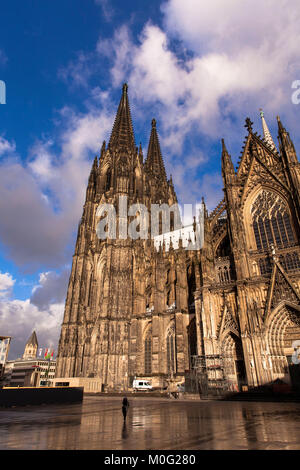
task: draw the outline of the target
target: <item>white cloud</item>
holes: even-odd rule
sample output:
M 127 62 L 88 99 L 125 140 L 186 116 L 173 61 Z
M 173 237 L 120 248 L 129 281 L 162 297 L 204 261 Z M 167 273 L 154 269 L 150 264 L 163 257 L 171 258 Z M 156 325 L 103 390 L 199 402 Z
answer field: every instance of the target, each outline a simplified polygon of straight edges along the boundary
M 10 142 L 7 140 L 2 136 L 0 136 L 0 156 L 7 155 L 14 153 L 16 149 L 16 146 L 14 142 Z
M 187 0 L 183 2 L 179 0 L 168 0 L 162 7 L 165 17 L 165 25 L 168 32 L 177 35 L 191 48 L 201 54 L 209 52 L 223 51 L 233 56 L 238 55 L 244 47 L 255 48 L 259 54 L 259 49 L 263 44 L 268 45 L 271 52 L 285 48 L 288 55 L 296 51 L 298 45 L 293 43 L 293 39 L 299 37 L 299 31 L 298 27 L 300 16 L 300 8 L 298 0 L 248 0 L 226 0 L 212 0 L 208 2 L 200 2 L 196 0 Z
M 45 272 L 40 274 L 39 284 L 33 288 L 31 297 L 30 302 L 41 310 L 45 310 L 50 307 L 51 304 L 56 304 L 61 303 L 65 301 L 66 295 L 70 272 L 70 269 L 62 269 L 62 272 L 58 274 L 58 273 L 51 271 Z
M 110 0 L 95 0 L 95 3 L 101 7 L 103 15 L 106 21 L 111 21 L 113 17 L 115 12 L 112 6 L 111 5 Z
M 57 124 L 57 135 L 50 139 L 39 140 L 32 147 L 28 158 L 23 164 L 14 153 L 15 145 L 2 138 L 0 142 L 0 152 L 5 158 L 0 167 L 0 239 L 11 259 L 24 270 L 33 271 L 43 264 L 51 268 L 58 267 L 69 260 L 73 250 L 73 246 L 66 251 L 81 216 L 88 176 L 92 165 L 92 159 L 99 151 L 102 144 L 113 124 L 113 109 L 106 94 L 99 91 L 94 99 L 102 103 L 96 108 L 91 103 L 86 113 L 79 114 L 68 108 L 62 109 Z
M 87 88 L 88 86 L 88 81 L 91 76 L 93 72 L 92 64 L 93 58 L 93 54 L 88 54 L 82 51 L 79 51 L 75 60 L 71 60 L 66 66 L 61 67 L 58 71 L 58 77 L 70 86 L 70 84 Z
M 160 122 L 159 131 L 164 154 L 167 158 L 167 166 L 177 173 L 177 180 L 186 179 L 189 173 L 186 154 L 176 171 L 171 167 L 178 161 L 173 157 L 182 155 L 185 141 L 193 141 L 195 136 L 203 135 L 212 140 L 223 138 L 231 140 L 238 154 L 244 136 L 243 123 L 247 115 L 259 121 L 258 110 L 261 106 L 275 123 L 275 114 L 282 114 L 297 145 L 297 107 L 291 105 L 291 84 L 300 74 L 299 56 L 300 30 L 300 4 L 298 0 L 243 0 L 213 0 L 209 3 L 196 0 L 168 0 L 162 7 L 164 18 L 164 29 L 149 22 L 144 26 L 138 43 L 134 41 L 128 24 L 116 30 L 112 38 L 99 41 L 97 49 L 99 54 L 105 54 L 110 60 L 110 72 L 113 86 L 120 86 L 122 81 L 128 81 L 130 97 L 136 107 L 136 116 L 141 117 L 150 110 Z M 199 184 L 201 179 L 198 175 L 193 184 L 193 191 L 202 190 Z M 212 160 L 212 172 L 215 162 Z
M 285 22 L 280 20 L 282 34 L 272 37 L 271 33 L 259 36 L 259 45 L 257 35 L 253 35 L 253 43 L 247 35 L 241 37 L 236 48 L 236 41 L 232 40 L 232 48 L 229 39 L 218 40 L 218 28 L 215 36 L 213 27 L 211 33 L 213 47 L 201 47 L 198 52 L 198 44 L 194 44 L 194 56 L 183 61 L 180 60 L 170 46 L 168 32 L 163 32 L 159 27 L 149 24 L 145 26 L 139 47 L 134 48 L 130 59 L 132 66 L 129 82 L 138 99 L 148 102 L 158 102 L 162 105 L 160 109 L 167 132 L 174 131 L 183 139 L 191 130 L 193 125 L 197 124 L 197 130 L 213 137 L 218 135 L 224 120 L 224 104 L 222 100 L 226 99 L 229 103 L 227 110 L 237 115 L 245 112 L 245 103 L 248 103 L 247 113 L 253 111 L 253 105 L 248 105 L 249 98 L 253 99 L 256 106 L 260 103 L 273 111 L 290 102 L 290 92 L 287 88 L 287 71 L 298 63 L 299 53 L 296 45 L 300 40 L 296 19 L 290 19 L 293 24 L 285 28 Z M 235 27 L 234 22 L 236 18 L 234 14 L 228 25 L 228 31 Z M 197 37 L 203 38 L 201 31 L 201 20 L 197 26 Z M 115 77 L 117 63 L 112 68 Z M 253 25 L 254 19 L 250 17 L 249 24 Z M 178 38 L 185 41 L 184 34 Z M 289 91 L 288 100 L 284 91 Z M 199 18 L 200 14 L 195 13 L 195 18 Z M 122 63 L 120 74 L 125 67 Z M 290 35 L 287 39 L 287 29 Z
M 11 274 L 7 273 L 1 273 L 0 271 L 0 298 L 7 297 L 11 294 L 12 289 L 15 283 L 15 279 L 13 279 Z
M 133 42 L 129 28 L 125 24 L 119 28 L 115 30 L 113 40 L 100 37 L 96 46 L 96 51 L 100 56 L 104 56 L 108 58 L 113 62 L 110 71 L 113 86 L 119 86 L 121 82 L 125 79 L 130 72 L 132 65 L 131 60 L 134 55 L 136 47 Z
M 53 348 L 57 351 L 58 340 L 60 333 L 60 329 L 63 317 L 64 303 L 50 305 L 47 310 L 40 310 L 28 300 L 0 301 L 0 330 L 5 335 L 12 336 L 12 340 L 9 355 L 10 360 L 22 356 L 26 342 L 34 329 L 37 334 L 38 342 L 40 347 L 49 347 Z
M 40 347 L 49 347 L 57 349 L 63 315 L 66 293 L 70 270 L 66 268 L 59 273 L 51 271 L 40 273 L 39 284 L 33 287 L 31 297 L 25 300 L 16 299 L 12 300 L 8 298 L 15 281 L 9 273 L 4 274 L 0 273 L 0 331 L 5 335 L 12 336 L 12 341 L 10 351 L 10 359 L 20 357 L 23 353 L 26 342 L 33 330 L 36 331 L 39 344 Z
M 245 113 L 245 105 L 249 106 L 246 113 L 258 111 L 259 104 L 272 111 L 290 103 L 290 74 L 299 69 L 299 52 L 300 32 L 298 27 L 300 16 L 300 5 L 298 0 L 279 0 L 275 2 L 271 0 L 230 0 L 226 2 L 222 0 L 213 0 L 209 3 L 196 0 L 169 0 L 163 7 L 165 22 L 164 30 L 150 23 L 145 25 L 138 45 L 133 42 L 129 29 L 125 25 L 116 31 L 112 40 L 99 40 L 97 52 L 106 53 L 112 60 L 110 71 L 114 86 L 129 77 L 132 92 L 140 102 L 160 104 L 159 110 L 167 133 L 175 132 L 179 141 L 187 135 L 194 124 L 203 132 L 214 137 L 218 136 L 224 120 L 224 99 L 228 101 L 226 110 L 239 116 Z M 180 41 L 181 47 L 178 54 L 171 46 L 169 41 L 174 38 Z M 187 48 L 193 52 L 192 56 L 185 54 Z
M 51 266 L 64 262 L 64 250 L 71 236 L 69 222 L 62 213 L 56 213 L 45 201 L 38 183 L 27 168 L 22 166 L 20 162 L 7 160 L 1 167 L 0 176 L 0 215 L 1 219 L 0 232 L 1 243 L 6 249 L 6 254 L 18 265 L 24 269 L 36 269 L 40 264 L 47 263 Z

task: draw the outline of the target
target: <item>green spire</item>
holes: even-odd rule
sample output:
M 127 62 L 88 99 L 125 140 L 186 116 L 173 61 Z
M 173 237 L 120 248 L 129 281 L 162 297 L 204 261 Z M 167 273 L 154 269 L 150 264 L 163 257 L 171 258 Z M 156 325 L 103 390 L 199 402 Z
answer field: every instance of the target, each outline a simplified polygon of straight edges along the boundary
M 261 116 L 263 132 L 264 138 L 266 142 L 269 146 L 271 149 L 276 151 L 276 147 L 274 143 L 273 139 L 270 132 L 265 119 L 263 110 L 260 107 L 260 116 Z

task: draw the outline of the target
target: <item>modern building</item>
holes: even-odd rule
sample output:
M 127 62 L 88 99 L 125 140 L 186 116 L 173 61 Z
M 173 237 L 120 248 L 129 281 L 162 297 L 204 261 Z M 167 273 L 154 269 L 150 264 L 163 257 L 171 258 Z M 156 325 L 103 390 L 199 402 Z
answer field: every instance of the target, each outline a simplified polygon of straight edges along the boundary
M 0 336 L 0 380 L 2 377 L 4 372 L 5 366 L 7 359 L 10 345 L 11 337 L 9 336 Z
M 55 375 L 56 361 L 33 359 L 25 360 L 20 359 L 12 362 L 12 367 L 10 372 L 9 383 L 7 379 L 6 380 L 11 387 L 33 387 L 46 386 L 51 385 Z
M 37 356 L 38 344 L 36 332 L 34 330 L 25 346 L 23 357 L 18 359 L 6 362 L 5 370 L 2 383 L 4 386 L 19 387 L 30 387 L 48 386 L 53 384 L 52 382 L 55 376 L 56 360 L 51 360 L 51 356 L 47 359 L 38 358 Z
M 201 246 L 189 250 L 181 235 L 175 244 L 165 238 L 159 247 L 153 238 L 114 237 L 114 229 L 120 234 L 123 227 L 132 222 L 133 217 L 120 212 L 120 201 L 126 200 L 126 209 L 142 203 L 150 214 L 154 204 L 172 206 L 178 201 L 171 177 L 167 178 L 158 137 L 155 119 L 152 124 L 147 156 L 144 161 L 141 147 L 136 147 L 128 97 L 128 89 L 125 83 L 108 146 L 104 141 L 99 159 L 95 158 L 89 177 L 82 217 L 80 221 L 67 295 L 58 351 L 56 377 L 63 382 L 65 378 L 100 379 L 104 390 L 127 390 L 134 377 L 151 379 L 153 386 L 163 386 L 169 382 L 182 383 L 192 370 L 204 377 L 209 386 L 238 390 L 244 385 L 256 387 L 279 379 L 291 384 L 298 380 L 295 365 L 300 332 L 300 166 L 291 137 L 278 117 L 278 147 L 274 142 L 262 113 L 263 138 L 253 131 L 251 119 L 246 119 L 246 136 L 239 164 L 235 169 L 223 139 L 221 155 L 224 197 L 210 214 L 204 206 L 203 232 L 204 240 Z M 110 203 L 119 215 L 117 223 L 106 239 L 99 238 L 97 231 L 102 220 L 98 207 Z M 170 228 L 174 230 L 174 214 Z

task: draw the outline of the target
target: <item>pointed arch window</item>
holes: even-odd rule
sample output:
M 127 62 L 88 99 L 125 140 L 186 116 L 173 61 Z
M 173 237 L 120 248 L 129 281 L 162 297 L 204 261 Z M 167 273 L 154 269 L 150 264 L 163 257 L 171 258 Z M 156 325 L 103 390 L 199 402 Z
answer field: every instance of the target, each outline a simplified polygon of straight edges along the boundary
M 111 186 L 111 171 L 112 170 L 108 169 L 106 175 L 105 187 L 105 191 L 109 191 Z
M 291 252 L 293 253 L 288 253 L 284 255 L 280 255 L 279 260 L 281 261 L 280 262 L 286 271 L 290 271 L 299 270 L 300 268 L 300 261 L 299 256 L 297 252 Z
M 152 373 L 152 329 L 150 328 L 147 333 L 144 342 L 144 364 L 145 374 L 148 375 Z
M 188 266 L 187 271 L 188 294 L 188 307 L 190 311 L 194 311 L 195 309 L 195 296 L 196 284 L 195 267 L 193 262 L 192 264 Z
M 191 321 L 188 327 L 188 334 L 189 354 L 190 366 L 192 369 L 192 358 L 197 355 L 197 340 L 196 325 L 195 316 Z
M 127 159 L 126 155 L 122 155 L 124 156 L 121 156 L 118 162 L 117 173 L 117 191 L 120 192 L 128 192 L 129 184 L 129 171 Z
M 295 243 L 295 236 L 292 226 L 291 217 L 287 205 L 279 196 L 274 193 L 263 190 L 257 197 L 251 208 L 251 212 L 253 224 L 253 228 L 256 244 L 258 250 L 267 250 L 272 244 L 278 248 L 283 248 Z
M 230 246 L 229 236 L 227 234 L 223 239 L 218 246 L 216 250 L 216 258 L 222 258 L 230 256 L 231 253 Z
M 176 357 L 175 350 L 176 352 L 175 345 L 175 330 L 173 325 L 169 330 L 167 334 L 166 343 L 167 341 L 167 370 L 168 374 L 176 373 Z

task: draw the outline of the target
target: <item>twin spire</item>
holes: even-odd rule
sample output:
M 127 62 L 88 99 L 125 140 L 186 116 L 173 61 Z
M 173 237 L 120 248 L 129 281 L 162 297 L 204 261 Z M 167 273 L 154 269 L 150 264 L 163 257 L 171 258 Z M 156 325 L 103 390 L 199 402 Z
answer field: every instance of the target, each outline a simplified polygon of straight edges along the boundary
M 125 82 L 122 89 L 122 94 L 116 116 L 111 135 L 109 143 L 109 148 L 125 147 L 129 150 L 135 151 L 135 141 L 132 122 L 130 109 L 128 97 L 128 86 Z
M 122 88 L 122 94 L 113 127 L 108 147 L 112 149 L 123 147 L 130 151 L 135 152 L 136 148 L 135 140 L 131 116 L 128 94 L 128 85 L 125 83 Z M 147 157 L 145 163 L 145 167 L 153 176 L 162 177 L 166 180 L 167 178 L 156 127 L 156 120 L 152 118 L 152 128 L 149 143 Z
M 160 147 L 160 145 L 156 128 L 156 120 L 152 118 L 152 127 L 151 132 L 148 149 L 147 157 L 145 163 L 145 167 L 146 171 L 152 174 L 153 176 L 162 177 L 165 179 L 167 178 Z
M 118 148 L 125 148 L 133 153 L 136 153 L 136 147 L 128 96 L 128 85 L 124 82 L 122 89 L 122 94 L 112 131 L 109 143 L 109 148 L 113 149 Z M 145 163 L 145 170 L 154 177 L 163 178 L 166 182 L 167 178 L 156 127 L 156 120 L 153 118 L 151 132 L 148 149 L 147 157 Z M 263 110 L 260 108 L 260 115 L 262 123 L 263 135 L 266 142 L 272 150 L 276 152 L 277 150 L 265 119 Z M 222 144 L 223 148 L 223 161 L 229 163 L 228 153 L 223 140 Z M 248 125 L 250 131 L 252 124 L 249 119 Z M 142 155 L 141 150 L 138 154 Z M 279 120 L 279 131 L 280 129 L 280 122 Z

